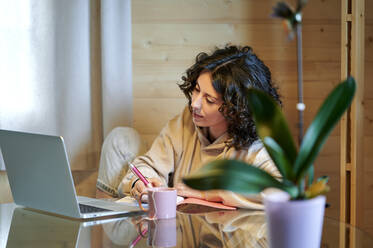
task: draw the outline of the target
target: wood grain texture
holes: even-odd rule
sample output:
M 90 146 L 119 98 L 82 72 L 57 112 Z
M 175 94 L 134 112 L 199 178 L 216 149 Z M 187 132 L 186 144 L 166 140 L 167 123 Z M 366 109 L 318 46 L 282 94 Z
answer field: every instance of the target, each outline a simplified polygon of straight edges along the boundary
M 13 202 L 13 199 L 9 183 L 6 171 L 0 171 L 0 203 L 8 203 Z
M 364 150 L 363 154 L 364 158 L 364 194 L 363 192 L 364 200 L 364 221 L 363 228 L 373 236 L 373 200 L 371 196 L 373 188 L 373 116 L 373 82 L 372 84 L 373 76 L 373 1 L 366 0 L 365 3 L 365 53 L 365 60 L 364 77 L 365 79 L 363 96 L 364 112 L 364 139 L 363 137 L 364 145 Z
M 340 207 L 340 214 L 339 219 L 346 224 L 347 220 L 347 215 L 349 212 L 350 204 L 347 199 L 347 195 L 349 192 L 349 180 L 347 174 L 347 163 L 350 161 L 347 161 L 348 151 L 347 143 L 349 114 L 347 111 L 342 117 L 340 123 L 340 137 L 341 141 L 340 146 Z M 347 2 L 343 0 L 341 8 L 341 43 L 340 47 L 341 55 L 341 78 L 346 78 L 349 74 L 348 70 L 348 66 L 350 58 L 348 48 L 349 39 L 348 34 L 348 27 L 347 18 L 348 20 Z M 344 246 L 346 242 L 346 232 L 341 229 L 341 236 L 340 240 Z
M 72 174 L 76 191 L 77 195 L 85 196 L 90 197 L 95 197 L 96 189 L 95 185 L 97 180 L 98 173 L 96 170 L 88 171 L 90 170 L 86 170 L 78 171 L 80 170 L 76 170 L 72 172 Z
M 361 227 L 364 227 L 364 201 L 366 200 L 364 196 L 364 185 L 363 181 L 364 177 L 363 157 L 364 123 L 364 89 L 365 83 L 364 78 L 365 56 L 365 0 L 352 0 L 352 7 L 351 40 L 351 75 L 355 77 L 357 84 L 357 88 L 354 99 L 350 108 L 351 110 L 351 150 L 349 151 L 351 155 L 351 210 L 351 224 Z

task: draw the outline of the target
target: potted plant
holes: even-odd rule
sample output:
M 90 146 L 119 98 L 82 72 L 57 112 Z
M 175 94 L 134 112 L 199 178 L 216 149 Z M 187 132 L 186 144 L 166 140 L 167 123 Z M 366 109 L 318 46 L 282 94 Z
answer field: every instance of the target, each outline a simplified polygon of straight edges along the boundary
M 262 141 L 267 151 L 281 175 L 282 179 L 278 180 L 268 173 L 254 166 L 249 166 L 244 162 L 236 160 L 216 160 L 209 163 L 183 180 L 186 185 L 199 190 L 223 189 L 243 194 L 257 194 L 268 188 L 277 188 L 287 193 L 290 199 L 284 198 L 277 194 L 264 199 L 266 213 L 268 222 L 270 241 L 273 247 L 319 247 L 321 236 L 322 223 L 325 203 L 324 194 L 328 189 L 326 176 L 313 181 L 313 163 L 333 128 L 350 105 L 354 95 L 356 86 L 354 78 L 350 77 L 343 82 L 337 85 L 323 103 L 304 136 L 298 151 L 280 107 L 271 97 L 259 90 L 252 88 L 247 91 L 247 98 L 257 130 L 258 135 Z M 301 244 L 291 243 L 299 241 L 303 242 Z M 270 229 L 275 226 L 276 232 Z M 311 226 L 312 222 L 317 226 Z

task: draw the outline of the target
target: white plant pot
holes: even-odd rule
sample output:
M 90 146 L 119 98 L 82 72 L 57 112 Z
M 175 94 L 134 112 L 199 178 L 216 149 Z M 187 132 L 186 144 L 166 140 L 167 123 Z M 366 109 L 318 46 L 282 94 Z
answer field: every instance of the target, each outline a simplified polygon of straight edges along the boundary
M 265 196 L 264 201 L 267 224 L 269 239 L 271 248 L 320 248 L 321 237 L 325 205 L 325 196 L 319 196 L 312 199 L 292 201 L 288 200 L 288 197 L 284 197 L 284 192 L 277 192 Z

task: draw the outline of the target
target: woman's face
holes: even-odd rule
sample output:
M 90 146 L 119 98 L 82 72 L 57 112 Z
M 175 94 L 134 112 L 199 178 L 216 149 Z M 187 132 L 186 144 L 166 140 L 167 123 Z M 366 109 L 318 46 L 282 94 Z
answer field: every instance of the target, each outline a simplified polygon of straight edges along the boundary
M 224 132 L 227 130 L 227 124 L 226 120 L 222 114 L 218 110 L 223 102 L 221 95 L 213 88 L 212 81 L 212 77 L 210 72 L 202 72 L 198 78 L 196 86 L 193 91 L 192 96 L 192 102 L 191 106 L 193 111 L 193 121 L 197 126 L 204 127 L 209 127 L 212 131 L 214 130 Z

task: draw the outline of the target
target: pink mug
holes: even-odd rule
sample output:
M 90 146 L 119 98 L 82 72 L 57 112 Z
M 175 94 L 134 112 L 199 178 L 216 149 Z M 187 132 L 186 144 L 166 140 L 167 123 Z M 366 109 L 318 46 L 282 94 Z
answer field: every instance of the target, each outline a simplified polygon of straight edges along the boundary
M 177 235 L 176 222 L 176 218 L 171 218 L 173 219 L 160 219 L 152 220 L 148 221 L 148 238 L 147 243 L 149 246 L 156 247 L 175 247 L 177 244 Z
M 147 245 L 154 247 L 175 247 L 177 244 L 177 229 L 176 222 L 177 224 L 176 218 L 162 219 L 154 219 L 150 220 L 146 218 L 144 218 L 138 222 L 138 232 L 139 234 L 137 238 L 131 243 L 131 247 L 135 246 L 141 238 L 147 238 Z M 143 224 L 147 224 L 146 226 Z
M 162 187 L 156 187 L 154 188 L 149 188 L 140 195 L 139 200 L 139 205 L 142 210 L 148 212 L 148 217 L 154 219 L 161 219 L 176 218 L 176 205 L 177 193 L 176 189 L 172 188 Z M 148 209 L 146 209 L 141 205 L 142 198 L 146 193 L 148 197 Z

